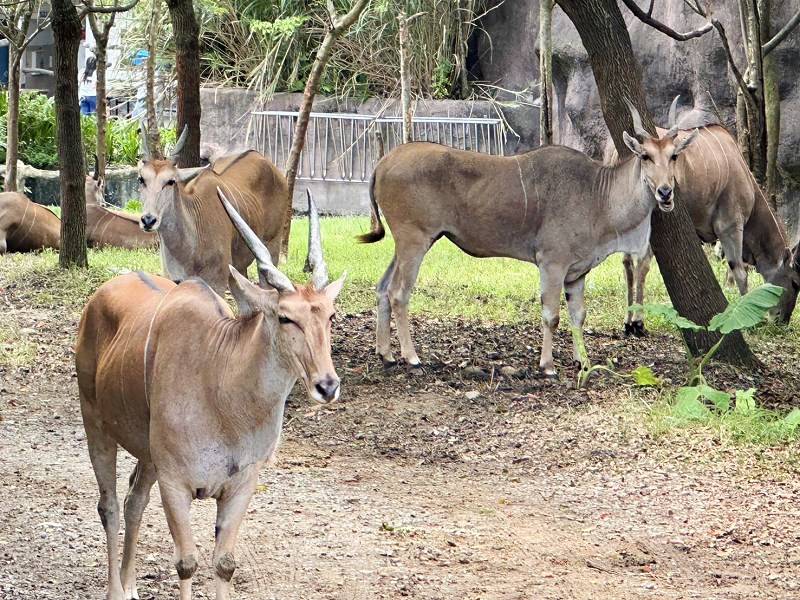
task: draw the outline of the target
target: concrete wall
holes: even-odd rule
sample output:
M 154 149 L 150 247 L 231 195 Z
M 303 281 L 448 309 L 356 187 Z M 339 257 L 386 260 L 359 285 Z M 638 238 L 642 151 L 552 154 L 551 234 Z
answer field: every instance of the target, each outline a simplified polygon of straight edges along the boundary
M 252 140 L 248 142 L 249 115 L 251 111 L 260 110 L 298 111 L 303 97 L 301 93 L 287 94 L 276 94 L 269 102 L 262 102 L 254 92 L 240 89 L 202 88 L 201 93 L 202 111 L 201 128 L 204 154 L 238 151 L 253 146 Z M 330 182 L 297 180 L 293 202 L 296 211 L 305 212 L 307 204 L 305 189 L 310 187 L 320 211 L 327 214 L 346 215 L 369 214 L 369 203 L 368 184 L 352 182 Z M 421 101 L 416 105 L 415 114 L 420 116 L 498 118 L 498 112 L 490 102 L 443 100 L 439 101 Z M 314 112 L 342 112 L 368 115 L 399 116 L 401 112 L 399 100 L 370 99 L 364 102 L 358 102 L 351 100 L 339 101 L 333 98 L 319 97 L 312 107 Z M 538 113 L 531 106 L 528 117 L 532 120 L 538 119 Z M 512 147 L 516 147 L 516 141 L 511 141 Z M 282 169 L 286 165 L 277 165 Z
M 60 204 L 60 179 L 58 170 L 42 170 L 20 164 L 19 171 L 20 179 L 23 183 L 25 194 L 39 204 L 56 206 Z M 124 206 L 130 199 L 138 199 L 139 195 L 138 178 L 138 171 L 135 166 L 107 170 L 105 195 L 106 201 L 120 207 Z

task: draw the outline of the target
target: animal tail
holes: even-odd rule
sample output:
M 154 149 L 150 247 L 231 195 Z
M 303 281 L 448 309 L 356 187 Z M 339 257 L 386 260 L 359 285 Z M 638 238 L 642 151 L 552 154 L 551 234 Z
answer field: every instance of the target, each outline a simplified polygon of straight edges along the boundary
M 370 182 L 370 187 L 369 192 L 370 196 L 372 223 L 372 228 L 370 232 L 357 236 L 358 243 L 373 243 L 379 241 L 385 237 L 385 229 L 381 220 L 379 209 L 375 197 L 374 189 L 375 187 L 375 172 L 373 172 Z

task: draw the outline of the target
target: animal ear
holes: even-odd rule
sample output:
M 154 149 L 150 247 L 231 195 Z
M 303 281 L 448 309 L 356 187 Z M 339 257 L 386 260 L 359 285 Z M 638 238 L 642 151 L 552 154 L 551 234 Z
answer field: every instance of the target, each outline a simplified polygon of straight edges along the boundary
M 323 292 L 332 302 L 336 300 L 342 289 L 347 275 L 346 271 L 340 278 L 329 284 L 323 289 Z
M 266 308 L 277 309 L 277 303 L 272 299 L 272 295 L 250 281 L 231 265 L 229 265 L 230 274 L 229 281 L 229 287 L 239 310 L 239 314 L 244 317 L 249 317 Z
M 626 132 L 623 132 L 623 140 L 625 144 L 635 155 L 640 157 L 644 154 L 644 150 L 638 140 L 633 137 Z
M 699 129 L 694 129 L 687 137 L 677 143 L 675 147 L 674 154 L 676 156 L 683 152 L 686 148 L 694 142 L 697 137 L 699 133 Z

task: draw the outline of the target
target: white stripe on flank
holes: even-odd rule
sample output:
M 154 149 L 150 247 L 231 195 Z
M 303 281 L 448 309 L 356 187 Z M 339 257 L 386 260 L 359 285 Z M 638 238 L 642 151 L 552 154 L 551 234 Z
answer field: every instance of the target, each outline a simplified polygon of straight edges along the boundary
M 164 295 L 157 306 L 149 325 L 144 350 L 144 358 L 143 368 L 144 380 L 144 392 L 146 404 L 148 408 L 150 407 L 149 394 L 147 383 L 148 354 L 152 331 L 154 322 L 164 301 L 171 291 L 177 288 L 177 286 L 164 294 Z
M 523 193 L 525 205 L 523 218 L 522 222 L 523 226 L 527 218 L 528 206 L 528 197 L 526 188 L 523 177 L 522 169 L 517 156 L 514 156 L 516 164 L 518 168 L 520 181 Z

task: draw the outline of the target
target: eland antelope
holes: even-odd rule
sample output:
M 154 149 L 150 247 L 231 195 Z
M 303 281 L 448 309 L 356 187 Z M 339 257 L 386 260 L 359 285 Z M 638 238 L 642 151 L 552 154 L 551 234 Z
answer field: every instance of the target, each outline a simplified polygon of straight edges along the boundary
M 58 250 L 60 246 L 60 219 L 49 209 L 32 201 L 22 194 L 17 192 L 0 193 L 0 255 L 9 252 L 27 252 L 50 248 Z
M 283 175 L 267 158 L 253 150 L 220 158 L 206 167 L 195 169 L 177 169 L 175 161 L 189 133 L 185 128 L 170 158 L 165 160 L 151 158 L 143 135 L 144 160 L 139 165 L 139 179 L 143 209 L 140 225 L 144 231 L 158 233 L 164 275 L 173 280 L 180 281 L 193 277 L 201 277 L 219 294 L 228 286 L 230 264 L 243 273 L 252 262 L 253 255 L 231 224 L 216 197 L 216 188 L 220 187 L 247 223 L 266 244 L 272 256 L 278 256 L 282 237 L 282 223 L 289 201 L 287 184 Z
M 174 543 L 181 600 L 191 598 L 191 579 L 198 565 L 188 512 L 194 498 L 215 498 L 217 505 L 213 566 L 217 600 L 229 598 L 236 538 L 263 464 L 276 453 L 281 431 L 285 400 L 299 378 L 313 401 L 330 402 L 339 398 L 339 379 L 331 359 L 331 328 L 335 301 L 345 277 L 329 284 L 322 252 L 318 215 L 309 194 L 311 283 L 297 286 L 275 267 L 267 248 L 219 190 L 219 200 L 256 258 L 263 287 L 257 286 L 230 265 L 230 289 L 240 314 L 235 317 L 224 300 L 200 279 L 192 278 L 178 285 L 165 278 L 136 273 L 120 276 L 102 285 L 90 299 L 82 315 L 76 348 L 76 363 L 80 401 L 89 453 L 100 491 L 98 510 L 108 541 L 108 600 L 138 599 L 135 580 L 135 554 L 142 515 L 153 483 L 158 481 L 163 506 Z M 124 506 L 125 532 L 121 564 L 118 549 L 120 514 L 116 491 L 116 459 L 119 445 L 138 459 Z
M 129 249 L 148 248 L 154 248 L 158 242 L 156 234 L 142 231 L 139 225 L 139 218 L 133 215 L 107 208 L 104 197 L 104 182 L 102 178 L 98 177 L 95 169 L 95 176 L 86 175 L 85 188 L 87 223 L 86 227 L 87 243 L 92 247 L 98 247 L 111 246 Z
M 376 353 L 387 363 L 394 362 L 390 339 L 390 317 L 395 316 L 402 358 L 412 366 L 420 363 L 409 332 L 408 303 L 424 255 L 438 239 L 445 236 L 464 251 L 475 257 L 509 257 L 537 264 L 540 268 L 543 333 L 540 367 L 548 377 L 555 375 L 551 342 L 559 321 L 560 294 L 564 288 L 572 327 L 574 359 L 587 371 L 588 360 L 581 333 L 585 317 L 584 282 L 587 272 L 614 252 L 639 252 L 649 243 L 651 212 L 656 207 L 667 213 L 673 209 L 674 166 L 676 158 L 692 143 L 697 133 L 677 141 L 672 134 L 661 138 L 642 137 L 640 141 L 625 132 L 624 141 L 634 154 L 618 165 L 607 167 L 578 151 L 564 146 L 548 146 L 514 157 L 491 156 L 424 142 L 403 144 L 385 156 L 376 167 L 369 187 L 375 227 L 358 239 L 366 244 L 383 239 L 385 232 L 378 213 L 381 209 L 395 240 L 395 255 L 377 287 L 378 304 Z M 641 118 L 630 104 L 637 133 L 641 128 Z
M 679 190 L 680 200 L 686 204 L 699 238 L 706 243 L 719 242 L 740 293 L 747 293 L 747 265 L 753 265 L 766 281 L 785 289 L 777 310 L 779 321 L 788 324 L 795 306 L 800 285 L 800 258 L 796 248 L 791 249 L 783 226 L 770 207 L 744 161 L 735 138 L 719 123 L 703 123 L 694 142 L 675 163 L 675 180 Z M 652 252 L 648 244 L 642 254 L 628 253 L 623 259 L 628 293 L 628 304 L 643 304 L 645 279 L 650 267 Z M 688 136 L 697 134 L 678 130 L 676 115 L 679 97 L 675 97 L 669 111 L 669 130 L 658 129 L 661 135 L 673 135 L 679 143 Z M 625 322 L 625 333 L 638 336 L 645 334 L 642 314 L 628 311 Z M 617 159 L 611 143 L 606 152 L 606 163 L 612 163 Z M 636 134 L 647 135 L 643 130 Z

